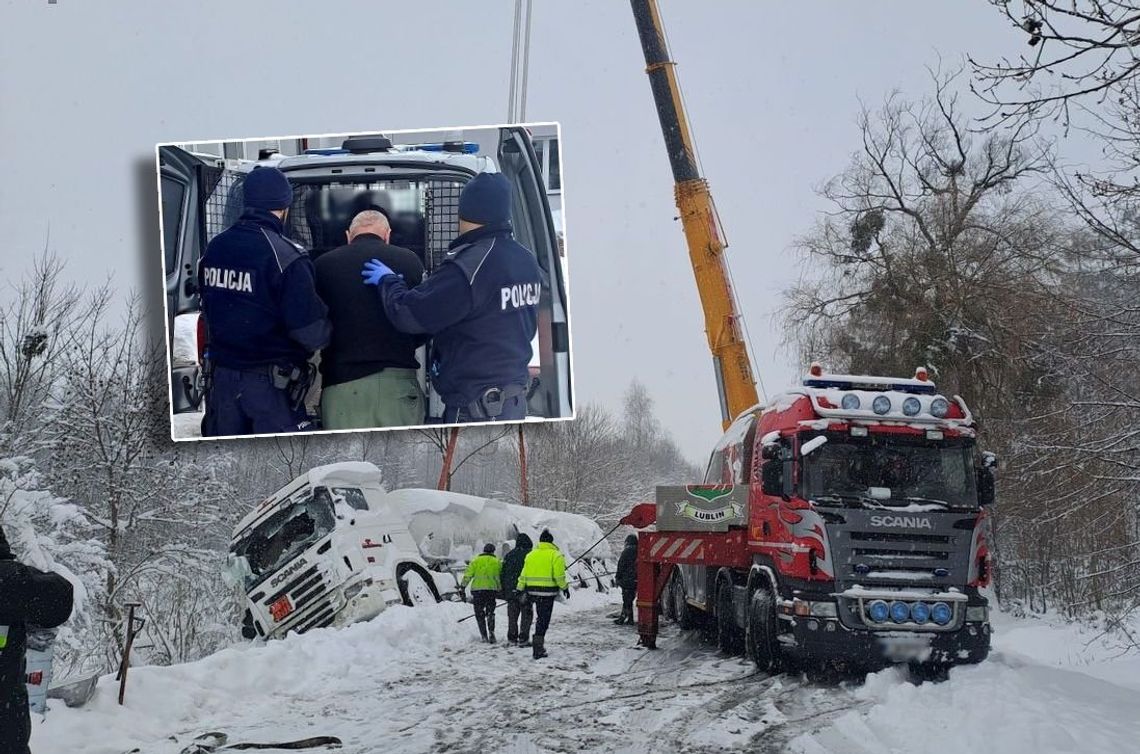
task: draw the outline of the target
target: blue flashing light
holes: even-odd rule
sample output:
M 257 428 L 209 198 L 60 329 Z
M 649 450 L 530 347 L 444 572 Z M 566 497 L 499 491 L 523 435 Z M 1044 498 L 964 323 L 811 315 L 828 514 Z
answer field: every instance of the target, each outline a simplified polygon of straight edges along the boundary
M 876 623 L 883 623 L 888 619 L 890 610 L 888 604 L 882 600 L 874 600 L 867 607 L 867 612 L 872 621 Z
M 304 150 L 304 154 L 309 155 L 338 155 L 349 154 L 348 150 L 338 147 L 330 147 L 328 148 L 311 148 Z
M 891 406 L 891 401 L 886 395 L 879 395 L 873 400 L 872 407 L 875 414 L 884 415 L 890 412 Z
M 438 142 L 434 143 L 428 143 L 408 145 L 402 145 L 401 148 L 407 150 L 415 150 L 431 152 L 448 152 L 468 154 L 477 154 L 480 150 L 480 144 L 473 142 Z
M 937 568 L 933 570 L 933 576 L 940 578 L 944 578 L 949 577 L 950 573 L 949 569 L 943 568 Z
M 947 603 L 939 602 L 933 605 L 931 609 L 931 618 L 937 625 L 944 626 L 949 624 L 953 617 L 953 610 Z
M 930 619 L 931 609 L 927 603 L 921 602 L 916 602 L 911 605 L 910 611 L 912 620 L 916 623 L 920 624 L 925 623 Z
M 930 413 L 937 418 L 944 418 L 947 416 L 949 408 L 949 403 L 944 397 L 937 397 L 931 402 L 930 409 Z
M 910 607 L 907 603 L 899 601 L 895 601 L 890 604 L 889 609 L 891 620 L 897 623 L 904 623 L 909 619 L 911 614 Z
M 856 573 L 861 574 L 866 574 L 870 572 L 871 568 L 868 564 L 861 563 L 854 565 L 853 569 Z
M 918 398 L 912 396 L 904 399 L 902 406 L 903 413 L 907 416 L 915 416 L 921 411 L 921 404 Z
M 858 410 L 861 406 L 861 400 L 859 396 L 853 393 L 847 393 L 842 397 L 841 404 L 842 408 L 846 410 Z

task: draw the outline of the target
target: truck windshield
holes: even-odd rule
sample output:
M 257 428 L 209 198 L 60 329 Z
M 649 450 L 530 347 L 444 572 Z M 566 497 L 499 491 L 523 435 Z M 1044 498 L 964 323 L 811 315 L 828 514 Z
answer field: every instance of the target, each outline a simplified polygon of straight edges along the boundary
M 275 572 L 313 544 L 333 531 L 335 524 L 335 516 L 330 498 L 326 492 L 312 497 L 306 501 L 293 504 L 277 512 L 230 548 L 232 555 L 246 564 L 249 570 L 242 568 L 245 588 L 250 589 Z
M 813 437 L 826 436 L 826 442 L 803 457 L 801 467 L 801 495 L 819 503 L 901 506 L 929 504 L 958 508 L 977 508 L 977 496 L 972 458 L 972 441 L 961 439 L 930 440 L 900 435 L 874 435 L 864 438 L 855 438 L 843 433 L 812 433 L 801 438 L 801 445 Z

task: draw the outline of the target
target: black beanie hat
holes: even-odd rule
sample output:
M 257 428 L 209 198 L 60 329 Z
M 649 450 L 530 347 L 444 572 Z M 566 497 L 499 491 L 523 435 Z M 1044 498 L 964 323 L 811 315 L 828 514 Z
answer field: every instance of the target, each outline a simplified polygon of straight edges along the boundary
M 486 543 L 483 548 L 483 554 L 493 554 L 495 551 L 495 545 L 492 543 Z
M 249 173 L 245 179 L 243 186 L 243 194 L 244 206 L 248 208 L 268 210 L 282 210 L 291 206 L 293 198 L 292 188 L 284 173 L 275 167 L 258 167 Z
M 552 534 L 548 529 L 544 529 L 541 533 L 539 537 L 539 541 L 542 542 L 553 543 L 554 539 Z
M 530 549 L 533 547 L 533 543 L 530 537 L 524 533 L 519 533 L 516 538 L 515 543 L 515 548 L 521 548 Z
M 481 225 L 509 222 L 511 218 L 511 187 L 509 182 L 502 174 L 484 172 L 478 174 L 464 186 L 459 198 L 458 213 L 460 219 Z
M 626 536 L 625 543 L 628 546 L 632 545 L 636 546 L 638 542 L 638 538 L 636 534 L 631 534 Z

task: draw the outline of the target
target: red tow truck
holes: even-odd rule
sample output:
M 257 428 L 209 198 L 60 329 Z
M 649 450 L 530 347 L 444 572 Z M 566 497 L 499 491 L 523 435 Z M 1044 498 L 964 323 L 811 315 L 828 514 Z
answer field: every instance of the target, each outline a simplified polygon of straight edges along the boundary
M 702 624 L 726 653 L 746 652 L 761 669 L 774 669 L 784 660 L 873 668 L 901 661 L 932 669 L 982 661 L 988 655 L 991 631 L 986 600 L 979 590 L 989 583 L 990 563 L 984 530 L 985 510 L 994 498 L 994 456 L 975 450 L 975 422 L 962 398 L 940 396 L 923 367 L 910 379 L 825 374 L 815 363 L 801 386 L 738 415 L 713 451 L 703 484 L 657 488 L 656 503 L 641 503 L 622 521 L 639 529 L 637 610 L 641 644 L 655 648 L 660 612 L 689 629 Z

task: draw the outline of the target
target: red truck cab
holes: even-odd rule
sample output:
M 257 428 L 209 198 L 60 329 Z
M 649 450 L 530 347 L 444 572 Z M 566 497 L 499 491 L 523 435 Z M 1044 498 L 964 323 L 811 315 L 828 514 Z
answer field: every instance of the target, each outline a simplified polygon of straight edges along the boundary
M 639 536 L 638 613 L 642 644 L 655 646 L 659 608 L 686 628 L 703 625 L 726 652 L 745 651 L 765 670 L 789 660 L 873 668 L 897 662 L 941 667 L 984 660 L 990 641 L 987 601 L 978 590 L 988 583 L 990 567 L 984 530 L 985 508 L 994 499 L 993 456 L 975 450 L 975 422 L 962 398 L 940 396 L 922 368 L 910 379 L 825 374 L 815 364 L 802 385 L 738 416 L 714 449 L 703 484 L 658 488 L 655 508 L 642 507 L 627 519 L 646 528 Z

